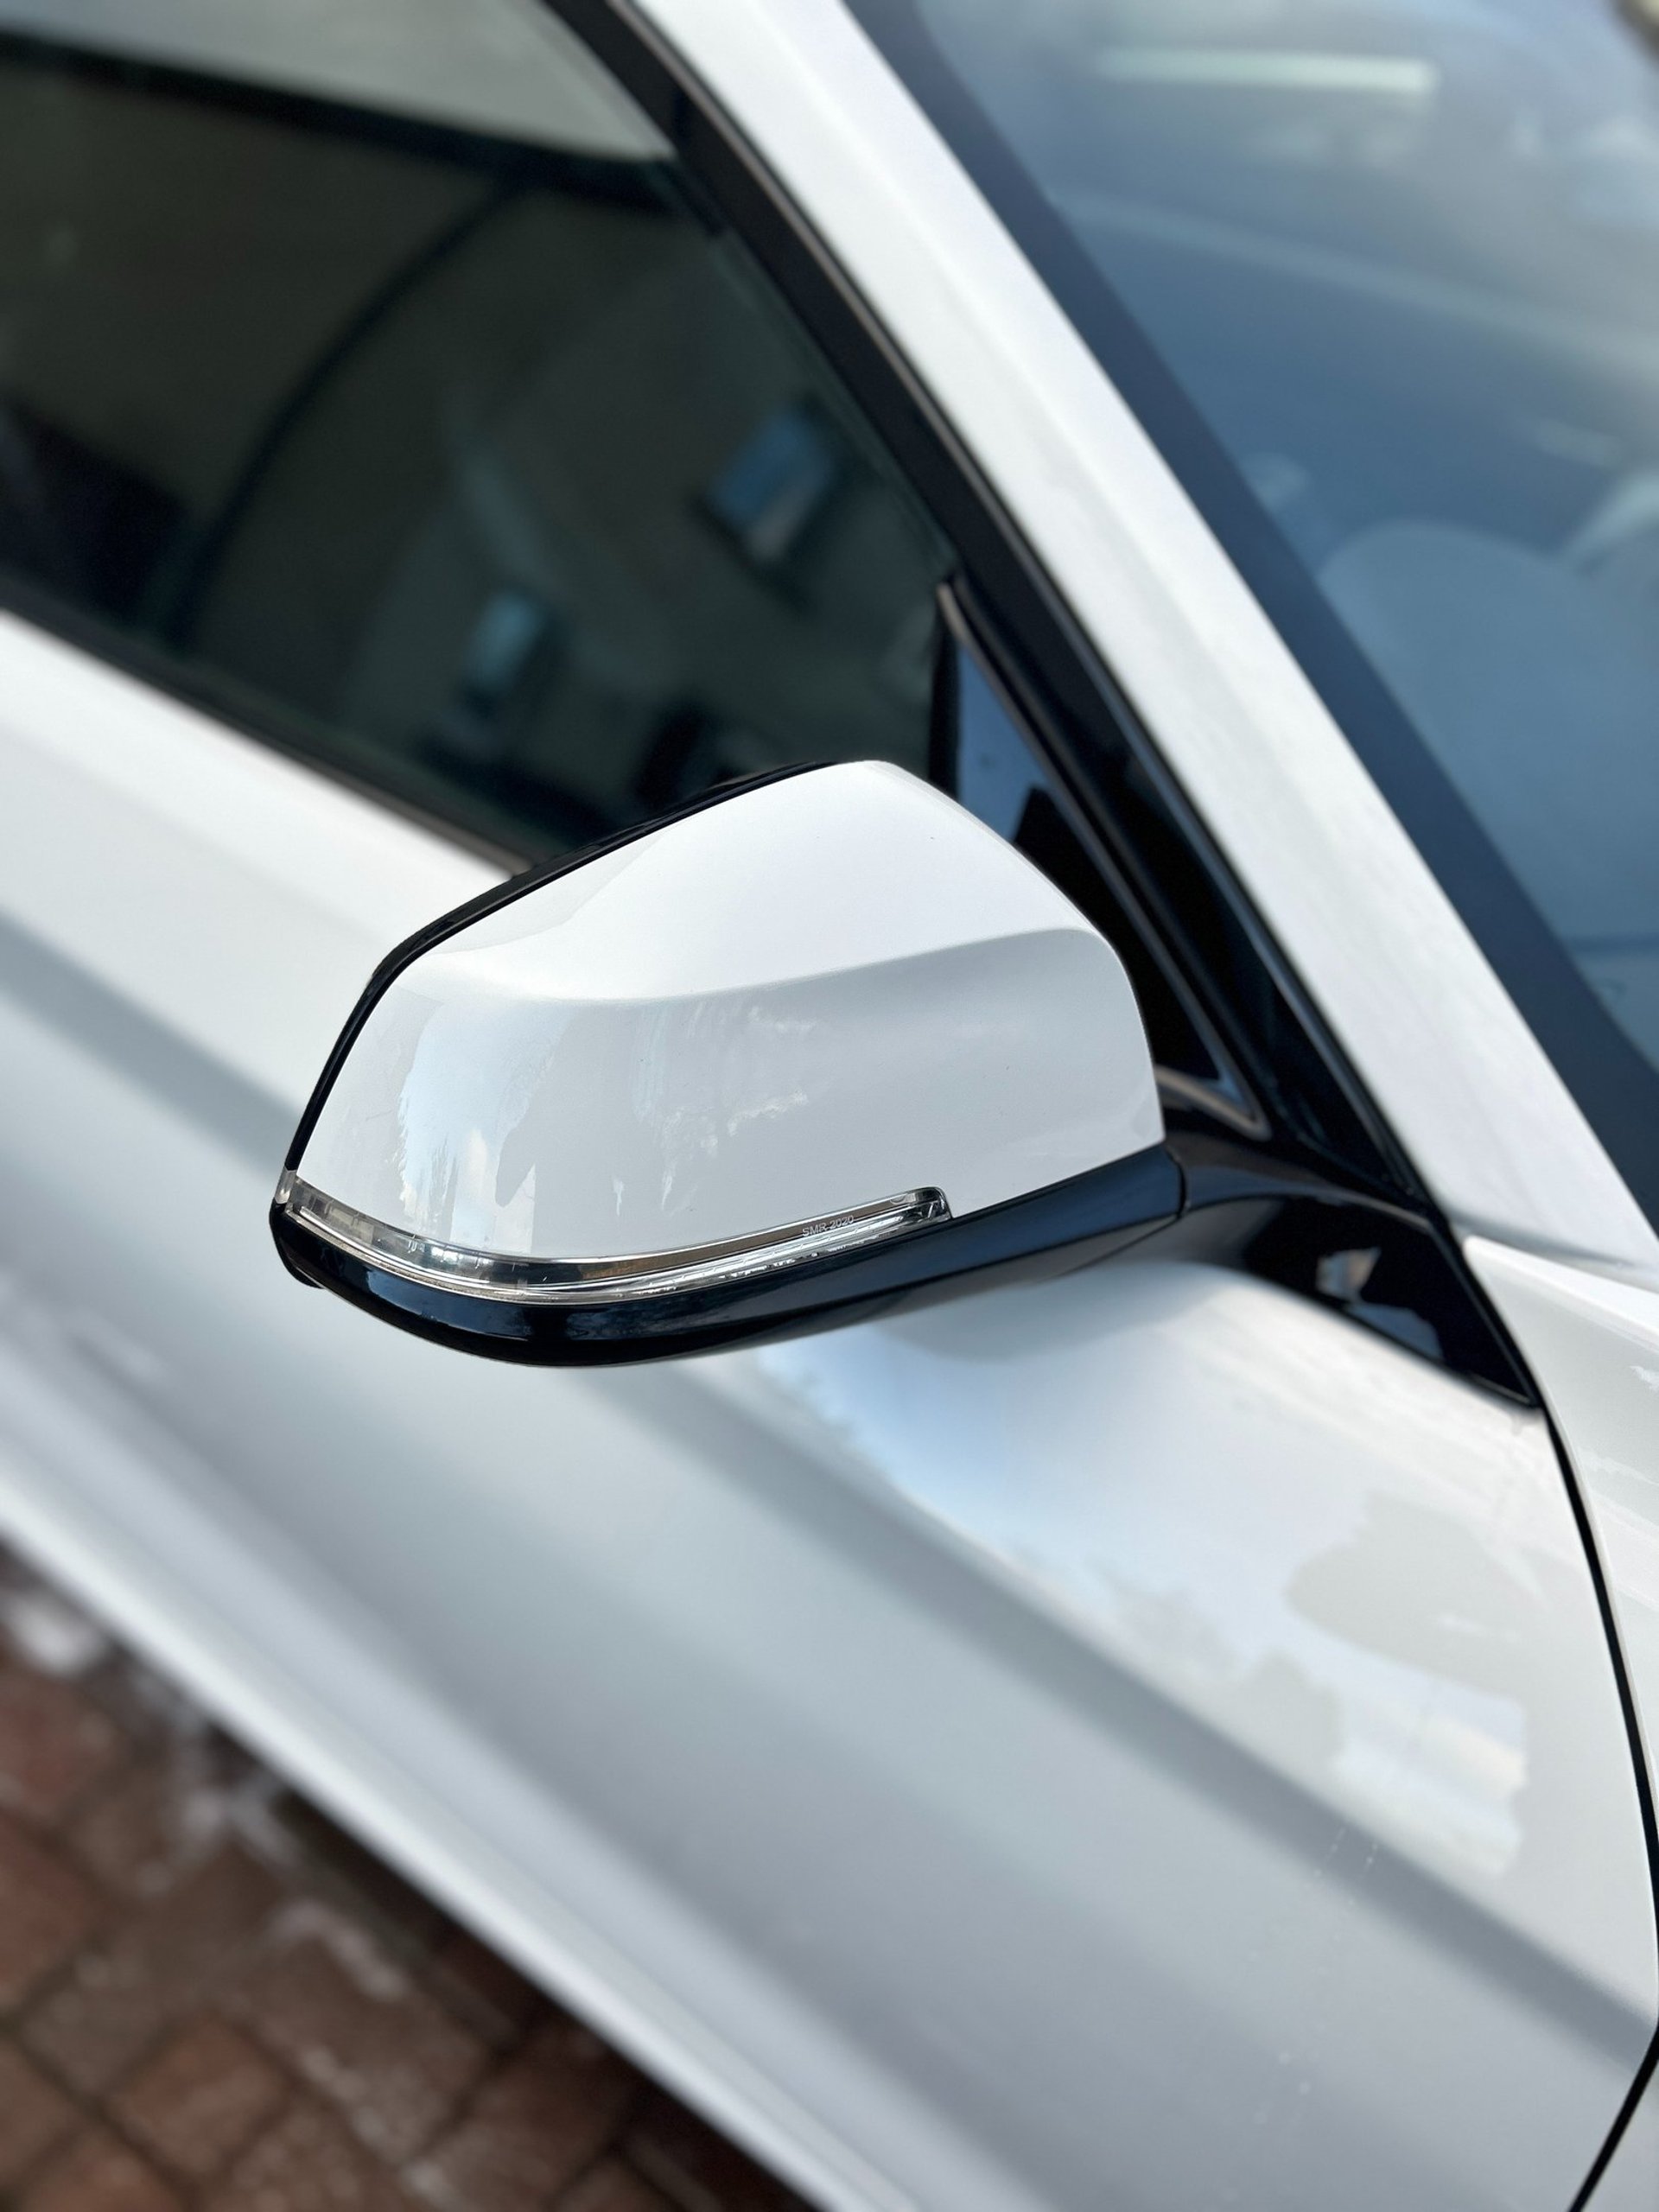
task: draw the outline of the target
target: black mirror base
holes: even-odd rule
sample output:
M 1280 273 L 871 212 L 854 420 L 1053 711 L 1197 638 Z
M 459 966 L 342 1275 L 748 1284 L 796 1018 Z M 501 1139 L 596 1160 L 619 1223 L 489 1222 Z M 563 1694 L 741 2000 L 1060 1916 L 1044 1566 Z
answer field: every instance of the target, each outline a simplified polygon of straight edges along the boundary
M 277 1208 L 271 1214 L 272 1235 L 290 1272 L 410 1332 L 486 1357 L 550 1366 L 621 1364 L 690 1355 L 873 1319 L 963 1293 L 1087 1265 L 1166 1228 L 1181 1212 L 1185 1192 L 1182 1170 L 1160 1145 L 1041 1191 L 964 1217 L 931 1224 L 874 1249 L 811 1261 L 720 1287 L 579 1306 L 524 1306 L 422 1285 L 345 1254 Z

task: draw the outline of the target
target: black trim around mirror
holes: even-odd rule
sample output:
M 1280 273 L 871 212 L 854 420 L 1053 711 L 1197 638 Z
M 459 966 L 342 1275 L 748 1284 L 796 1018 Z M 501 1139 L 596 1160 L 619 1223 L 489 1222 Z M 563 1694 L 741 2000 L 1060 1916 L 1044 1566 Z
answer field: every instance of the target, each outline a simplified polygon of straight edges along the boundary
M 332 1290 L 378 1319 L 435 1342 L 488 1357 L 531 1364 L 589 1367 L 680 1357 L 885 1316 L 947 1297 L 1088 1265 L 1167 1227 L 1182 1211 L 1185 1179 L 1168 1149 L 1160 1145 L 1062 1183 L 966 1217 L 928 1224 L 890 1242 L 854 1254 L 812 1260 L 720 1287 L 582 1306 L 531 1306 L 430 1287 L 365 1262 L 322 1238 L 280 1205 L 272 1206 L 271 1230 L 285 1263 L 302 1281 Z

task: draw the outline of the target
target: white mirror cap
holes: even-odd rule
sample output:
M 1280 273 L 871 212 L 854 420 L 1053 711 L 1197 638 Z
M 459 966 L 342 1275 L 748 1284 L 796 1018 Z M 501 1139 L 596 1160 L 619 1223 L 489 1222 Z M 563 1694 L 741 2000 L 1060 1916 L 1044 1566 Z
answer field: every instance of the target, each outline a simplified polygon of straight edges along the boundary
M 895 766 L 859 762 L 760 785 L 644 835 L 469 923 L 399 971 L 370 1013 L 323 1104 L 297 1172 L 315 1192 L 411 1237 L 483 1254 L 566 1262 L 677 1252 L 766 1234 L 910 1193 L 938 1191 L 961 1217 L 1157 1145 L 1163 1128 L 1144 1027 L 1122 963 L 1097 931 L 1033 865 L 953 801 Z

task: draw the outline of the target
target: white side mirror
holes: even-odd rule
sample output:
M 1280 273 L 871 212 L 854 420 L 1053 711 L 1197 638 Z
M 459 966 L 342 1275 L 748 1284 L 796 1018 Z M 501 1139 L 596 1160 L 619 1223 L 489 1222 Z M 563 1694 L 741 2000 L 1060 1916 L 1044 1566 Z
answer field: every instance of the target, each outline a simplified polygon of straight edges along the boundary
M 1167 1154 L 1145 1031 L 1122 964 L 1098 931 L 1025 859 L 954 802 L 897 767 L 834 765 L 734 788 L 530 881 L 518 880 L 413 938 L 378 970 L 317 1086 L 276 1198 L 272 1229 L 292 1268 L 405 1326 L 493 1355 L 563 1363 L 662 1356 L 839 1319 L 1058 1253 L 1075 1264 L 1159 1226 L 1179 1211 L 1181 1176 Z

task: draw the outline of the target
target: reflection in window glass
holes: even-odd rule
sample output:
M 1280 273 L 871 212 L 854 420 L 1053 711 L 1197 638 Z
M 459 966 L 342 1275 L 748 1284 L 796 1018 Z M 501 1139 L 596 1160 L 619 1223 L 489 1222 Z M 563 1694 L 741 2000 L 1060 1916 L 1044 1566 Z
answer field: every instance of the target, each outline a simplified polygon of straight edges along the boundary
M 1612 0 L 858 0 L 859 10 L 961 146 L 1101 353 L 1157 417 L 1155 385 L 1125 353 L 1127 311 L 1210 435 L 1187 436 L 1167 408 L 1155 427 L 1293 636 L 1332 632 L 1314 671 L 1369 759 L 1385 771 L 1415 733 L 1491 842 L 1448 881 L 1523 1003 L 1563 948 L 1576 967 L 1580 1008 L 1550 1031 L 1634 1143 L 1649 1129 L 1643 1178 L 1659 1196 L 1659 1093 L 1639 1098 L 1659 1060 L 1659 60 Z M 1505 942 L 1484 874 L 1495 848 L 1555 940 Z M 1339 673 L 1356 645 L 1406 718 L 1385 727 Z M 1269 518 L 1279 550 L 1255 557 Z
M 22 41 L 0 46 L 0 573 L 16 602 L 124 639 L 145 666 L 294 746 L 524 855 L 556 852 L 660 810 L 716 779 L 810 758 L 883 756 L 925 772 L 933 593 L 947 556 L 830 374 L 736 245 L 692 215 L 643 129 L 636 155 L 526 148 L 271 93 L 232 92 L 138 66 L 77 61 Z

